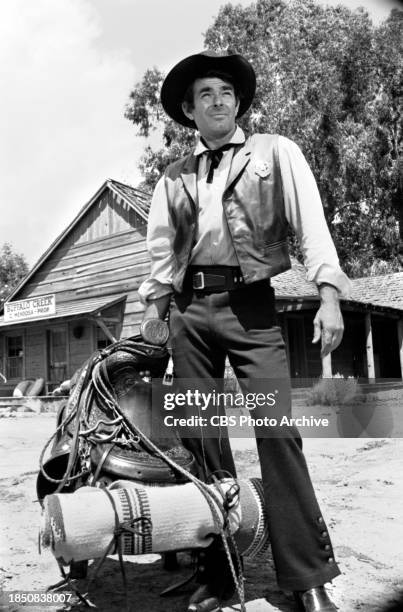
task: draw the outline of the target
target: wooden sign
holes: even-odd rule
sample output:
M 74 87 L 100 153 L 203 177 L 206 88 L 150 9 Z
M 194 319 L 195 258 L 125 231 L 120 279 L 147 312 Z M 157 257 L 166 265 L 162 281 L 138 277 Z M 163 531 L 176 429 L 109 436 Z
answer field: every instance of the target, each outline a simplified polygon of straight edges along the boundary
M 45 317 L 56 313 L 56 303 L 55 294 L 51 294 L 49 295 L 39 296 L 22 300 L 7 302 L 4 305 L 4 321 L 6 322 L 28 320 L 40 317 Z

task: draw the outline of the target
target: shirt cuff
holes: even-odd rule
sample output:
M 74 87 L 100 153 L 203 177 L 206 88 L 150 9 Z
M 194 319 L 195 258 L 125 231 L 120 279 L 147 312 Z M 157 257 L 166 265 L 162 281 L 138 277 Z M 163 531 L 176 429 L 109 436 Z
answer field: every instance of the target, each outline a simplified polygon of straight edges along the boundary
M 140 286 L 138 290 L 139 297 L 141 302 L 145 305 L 149 302 L 160 298 L 166 295 L 172 294 L 173 292 L 172 286 L 169 284 L 162 283 L 155 279 L 151 278 L 144 281 Z
M 350 300 L 352 288 L 351 282 L 345 273 L 341 269 L 340 267 L 335 267 L 328 264 L 322 264 L 315 274 L 313 278 L 309 278 L 308 280 L 312 280 L 318 285 L 325 283 L 327 283 L 333 286 L 338 290 L 340 297 Z

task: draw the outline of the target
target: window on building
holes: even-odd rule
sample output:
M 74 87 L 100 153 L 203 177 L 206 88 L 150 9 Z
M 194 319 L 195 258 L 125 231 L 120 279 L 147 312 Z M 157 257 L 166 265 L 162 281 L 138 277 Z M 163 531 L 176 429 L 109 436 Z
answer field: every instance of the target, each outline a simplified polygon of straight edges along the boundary
M 101 350 L 112 344 L 111 340 L 97 324 L 96 331 L 96 346 L 97 350 Z M 108 324 L 107 326 L 112 335 L 116 338 L 116 325 L 112 324 Z
M 6 337 L 6 374 L 7 379 L 15 379 L 22 378 L 23 374 L 23 337 L 19 335 L 17 336 L 12 336 Z
M 67 332 L 65 327 L 48 330 L 47 334 L 48 344 L 48 378 L 50 382 L 63 382 L 67 377 Z

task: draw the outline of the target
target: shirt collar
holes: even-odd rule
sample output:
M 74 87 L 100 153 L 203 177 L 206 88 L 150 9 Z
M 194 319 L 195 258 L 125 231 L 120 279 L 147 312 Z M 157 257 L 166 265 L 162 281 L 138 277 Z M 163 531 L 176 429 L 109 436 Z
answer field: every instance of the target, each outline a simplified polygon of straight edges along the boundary
M 238 126 L 236 126 L 236 130 L 228 143 L 235 144 L 242 144 L 246 141 L 245 135 L 242 129 Z M 203 143 L 200 139 L 200 135 L 199 135 L 193 155 L 198 156 L 205 152 L 209 150 Z

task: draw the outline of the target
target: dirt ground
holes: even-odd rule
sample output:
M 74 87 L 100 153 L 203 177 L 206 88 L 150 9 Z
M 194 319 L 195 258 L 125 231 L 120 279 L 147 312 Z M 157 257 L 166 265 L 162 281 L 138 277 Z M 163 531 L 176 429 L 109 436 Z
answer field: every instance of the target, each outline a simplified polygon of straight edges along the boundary
M 304 439 L 304 449 L 318 497 L 331 533 L 335 551 L 342 573 L 328 588 L 341 612 L 380 612 L 389 609 L 386 604 L 397 600 L 402 583 L 403 502 L 403 439 L 357 438 L 335 439 Z M 46 551 L 38 555 L 38 527 L 40 519 L 40 507 L 36 501 L 35 484 L 39 453 L 45 441 L 55 429 L 55 415 L 40 415 L 0 419 L 0 583 L 3 592 L 0 610 L 84 610 L 74 596 L 69 605 L 29 607 L 8 603 L 10 591 L 28 591 L 41 592 L 60 579 L 59 569 L 52 555 Z M 162 589 L 188 575 L 190 571 L 188 555 L 181 555 L 181 569 L 171 572 L 164 571 L 159 555 L 126 558 L 125 564 L 129 586 L 129 608 L 135 612 L 182 612 L 193 586 L 186 587 L 178 595 L 163 599 L 158 595 Z M 245 562 L 247 612 L 295 611 L 291 595 L 280 592 L 276 584 L 271 558 L 268 553 L 263 559 Z M 114 612 L 125 610 L 125 599 L 117 558 L 109 557 L 103 566 L 96 580 L 89 588 L 89 599 L 98 610 Z M 240 477 L 259 476 L 259 467 L 253 439 L 235 439 L 233 446 Z M 224 611 L 240 609 L 235 600 Z M 76 583 L 86 593 L 86 580 Z M 403 604 L 397 604 L 396 610 L 403 610 Z

